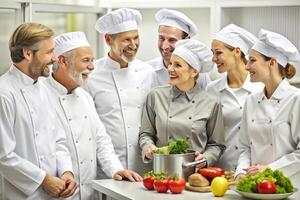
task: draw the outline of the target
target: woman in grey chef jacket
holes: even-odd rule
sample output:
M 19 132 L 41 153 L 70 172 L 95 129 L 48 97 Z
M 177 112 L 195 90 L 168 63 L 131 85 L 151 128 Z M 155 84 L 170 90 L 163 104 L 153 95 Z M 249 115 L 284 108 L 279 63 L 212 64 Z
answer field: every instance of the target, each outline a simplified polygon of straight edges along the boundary
M 240 124 L 242 116 L 244 104 L 247 97 L 251 94 L 263 90 L 263 83 L 251 83 L 249 74 L 245 67 L 247 62 L 246 57 L 250 48 L 253 46 L 257 39 L 253 34 L 244 29 L 233 24 L 230 24 L 218 32 L 211 43 L 211 47 L 213 54 L 212 61 L 217 64 L 218 73 L 228 73 L 219 79 L 212 82 L 207 86 L 206 90 L 215 94 L 219 97 L 221 102 L 224 120 L 224 134 L 226 149 L 224 153 L 216 164 L 216 166 L 229 170 L 236 170 L 237 163 L 239 155 L 238 146 L 238 137 L 240 130 Z
M 209 166 L 214 165 L 224 150 L 223 118 L 220 104 L 215 96 L 198 87 L 197 78 L 199 74 L 210 71 L 213 66 L 211 59 L 212 54 L 208 48 L 202 43 L 196 40 L 189 39 L 176 42 L 174 53 L 171 55 L 171 62 L 168 68 L 170 79 L 170 85 L 162 86 L 156 88 L 151 91 L 147 97 L 142 116 L 141 130 L 139 136 L 139 143 L 142 150 L 142 157 L 145 163 L 153 159 L 153 151 L 158 147 L 164 146 L 171 140 L 185 138 L 189 140 L 192 149 L 196 151 L 196 160 L 206 159 L 208 163 L 202 163 L 199 167 Z
M 236 175 L 236 180 L 248 174 L 255 174 L 263 170 L 267 167 L 282 170 L 285 175 L 289 177 L 293 177 L 298 173 L 298 183 L 300 179 L 299 173 L 300 169 L 300 117 L 299 113 L 300 109 L 300 89 L 290 85 L 287 79 L 292 78 L 296 71 L 294 66 L 290 64 L 291 61 L 298 62 L 300 59 L 298 51 L 296 48 L 288 39 L 281 35 L 267 30 L 261 30 L 259 33 L 259 39 L 251 49 L 249 55 L 249 60 L 246 67 L 250 74 L 250 78 L 251 82 L 262 82 L 265 86 L 263 91 L 249 96 L 245 104 L 242 122 L 239 143 L 240 141 L 240 153 Z

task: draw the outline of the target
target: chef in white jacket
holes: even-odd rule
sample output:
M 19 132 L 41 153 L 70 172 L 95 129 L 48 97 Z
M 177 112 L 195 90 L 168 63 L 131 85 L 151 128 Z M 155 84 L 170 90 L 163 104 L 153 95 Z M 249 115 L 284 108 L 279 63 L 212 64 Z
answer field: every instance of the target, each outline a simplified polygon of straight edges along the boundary
M 110 138 L 106 132 L 103 124 L 98 117 L 92 97 L 84 89 L 79 87 L 85 83 L 90 73 L 94 68 L 93 61 L 94 59 L 93 52 L 83 32 L 71 32 L 65 33 L 55 37 L 55 53 L 58 57 L 58 61 L 54 63 L 54 67 L 52 75 L 45 81 L 51 92 L 54 101 L 55 109 L 64 128 L 67 136 L 67 143 L 71 153 L 76 181 L 79 183 L 79 189 L 70 199 L 80 199 L 84 200 L 93 199 L 93 190 L 91 187 L 91 180 L 96 179 L 97 169 L 97 162 L 108 177 L 120 180 L 124 177 L 132 181 L 138 181 L 143 179 L 137 174 L 128 170 L 124 170 L 115 152 Z
M 169 83 L 169 76 L 167 68 L 170 63 L 171 54 L 172 54 L 175 48 L 175 43 L 179 40 L 185 39 L 189 39 L 197 34 L 197 27 L 193 21 L 184 14 L 180 12 L 175 10 L 165 9 L 160 9 L 155 15 L 155 19 L 159 22 L 158 35 L 158 40 L 157 44 L 161 57 L 156 58 L 147 62 L 149 64 L 153 67 L 157 75 L 157 81 L 159 85 L 164 85 Z M 201 88 L 205 89 L 207 85 L 210 81 L 209 73 L 199 73 L 198 83 Z
M 211 47 L 213 54 L 212 61 L 216 63 L 219 73 L 225 73 L 227 74 L 209 84 L 206 89 L 218 96 L 221 102 L 225 127 L 224 132 L 226 149 L 217 163 L 215 165 L 227 170 L 236 170 L 237 163 L 239 155 L 238 146 L 238 141 L 244 104 L 247 97 L 251 94 L 257 92 L 262 91 L 263 87 L 263 83 L 250 83 L 250 75 L 245 67 L 247 62 L 246 55 L 247 57 L 249 49 L 253 46 L 257 39 L 253 34 L 242 28 L 233 24 L 229 24 L 218 32 L 215 36 L 212 42 Z
M 95 103 L 97 112 L 106 129 L 112 140 L 116 152 L 124 168 L 137 171 L 140 175 L 152 169 L 152 164 L 143 164 L 141 156 L 141 151 L 138 144 L 138 135 L 141 122 L 141 113 L 146 96 L 150 90 L 155 84 L 156 79 L 154 71 L 151 66 L 135 58 L 139 45 L 139 41 L 138 26 L 141 21 L 141 14 L 137 10 L 122 8 L 109 13 L 98 19 L 95 27 L 100 33 L 104 34 L 106 43 L 109 45 L 110 49 L 106 57 L 95 61 L 95 69 L 91 74 L 87 84 L 87 89 L 93 98 Z M 99 176 L 103 178 L 103 173 L 99 172 Z
M 240 135 L 240 155 L 236 175 L 238 179 L 248 174 L 255 174 L 263 170 L 267 167 L 282 170 L 286 176 L 291 177 L 293 183 L 299 186 L 300 160 L 300 117 L 299 113 L 300 107 L 300 89 L 290 85 L 287 79 L 292 78 L 296 72 L 295 67 L 289 63 L 295 61 L 299 61 L 300 57 L 297 49 L 288 39 L 281 35 L 267 30 L 260 30 L 258 40 L 250 51 L 249 60 L 246 67 L 250 74 L 250 80 L 253 82 L 263 82 L 265 86 L 264 91 L 249 96 L 245 104 Z M 295 176 L 298 176 L 298 180 L 293 181 Z
M 2 200 L 18 200 L 27 199 L 37 200 L 52 199 L 52 197 L 67 197 L 73 194 L 76 188 L 76 183 L 73 178 L 72 163 L 66 144 L 66 137 L 57 120 L 55 114 L 52 110 L 53 106 L 49 100 L 49 93 L 46 87 L 38 78 L 49 75 L 49 65 L 53 63 L 56 59 L 53 52 L 54 50 L 53 31 L 49 28 L 43 25 L 35 23 L 25 23 L 17 27 L 10 39 L 9 45 L 11 54 L 11 58 L 13 63 L 9 71 L 0 77 L 0 166 L 2 193 Z

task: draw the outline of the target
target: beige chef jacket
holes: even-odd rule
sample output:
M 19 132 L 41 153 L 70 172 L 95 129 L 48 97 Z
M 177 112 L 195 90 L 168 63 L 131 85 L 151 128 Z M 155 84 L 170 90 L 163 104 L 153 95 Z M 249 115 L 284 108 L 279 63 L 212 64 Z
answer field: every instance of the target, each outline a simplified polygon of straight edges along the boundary
M 191 90 L 187 92 L 182 92 L 174 86 L 167 85 L 165 86 L 160 86 L 152 90 L 148 96 L 144 108 L 142 118 L 142 124 L 139 137 L 139 143 L 142 150 L 142 156 L 145 162 L 145 152 L 149 144 L 154 144 L 159 147 L 166 145 L 170 139 L 171 140 L 185 138 L 190 142 L 192 149 L 203 153 L 207 160 L 209 166 L 214 165 L 221 155 L 224 149 L 224 127 L 221 107 L 218 98 L 202 89 L 197 85 Z

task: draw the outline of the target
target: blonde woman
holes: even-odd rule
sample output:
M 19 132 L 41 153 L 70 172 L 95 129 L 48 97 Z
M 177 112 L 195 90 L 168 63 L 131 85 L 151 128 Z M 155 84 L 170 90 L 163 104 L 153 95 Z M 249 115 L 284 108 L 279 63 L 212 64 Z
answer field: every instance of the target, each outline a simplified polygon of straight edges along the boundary
M 251 94 L 262 90 L 263 85 L 259 83 L 251 83 L 249 74 L 245 67 L 247 62 L 246 57 L 250 48 L 252 47 L 257 39 L 255 36 L 246 30 L 233 24 L 230 24 L 218 32 L 212 42 L 211 47 L 213 54 L 212 61 L 217 64 L 218 73 L 228 73 L 221 78 L 210 83 L 207 88 L 207 91 L 214 93 L 219 97 L 222 107 L 224 122 L 224 134 L 226 150 L 216 165 L 227 170 L 235 170 L 236 168 L 239 154 L 238 145 L 238 137 L 240 130 L 240 125 L 245 99 Z

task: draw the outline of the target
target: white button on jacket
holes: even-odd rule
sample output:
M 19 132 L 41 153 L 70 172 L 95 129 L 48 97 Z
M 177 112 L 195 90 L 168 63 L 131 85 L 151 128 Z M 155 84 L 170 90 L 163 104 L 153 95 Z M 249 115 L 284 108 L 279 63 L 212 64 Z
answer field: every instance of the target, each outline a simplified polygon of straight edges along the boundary
M 224 134 L 226 149 L 225 151 L 216 165 L 227 170 L 235 170 L 238 162 L 239 152 L 237 148 L 241 122 L 244 104 L 248 95 L 258 92 L 263 90 L 263 83 L 251 83 L 249 75 L 247 77 L 242 86 L 235 92 L 234 92 L 229 88 L 227 80 L 227 76 L 225 75 L 219 79 L 212 82 L 207 86 L 206 90 L 213 93 L 218 96 L 222 105 L 223 116 L 225 129 Z
M 54 107 L 65 130 L 67 138 L 67 145 L 70 150 L 73 163 L 75 179 L 80 186 L 78 190 L 72 195 L 71 200 L 80 199 L 85 200 L 92 199 L 95 194 L 91 186 L 91 180 L 96 179 L 97 170 L 97 166 L 102 168 L 109 178 L 112 178 L 115 173 L 123 168 L 118 158 L 115 153 L 114 148 L 102 122 L 100 121 L 96 111 L 94 103 L 90 95 L 83 89 L 79 87 L 73 90 L 71 94 L 67 94 L 67 89 L 51 77 L 46 79 L 45 83 L 51 92 Z M 70 117 L 72 121 L 67 120 Z
M 41 200 L 52 198 L 42 189 L 41 185 L 46 173 L 55 176 L 60 176 L 67 171 L 72 171 L 72 164 L 66 144 L 65 132 L 60 127 L 55 115 L 52 111 L 53 106 L 49 103 L 49 93 L 44 84 L 40 81 L 36 82 L 26 75 L 13 66 L 12 66 L 9 71 L 0 77 L 0 171 L 2 176 L 1 180 L 2 188 L 2 199 L 15 199 L 20 200 L 24 199 Z M 37 137 L 35 133 L 38 133 Z
M 87 89 L 93 98 L 96 106 L 97 112 L 106 129 L 112 140 L 116 152 L 124 168 L 135 170 L 141 175 L 152 168 L 152 165 L 147 165 L 142 162 L 141 153 L 138 143 L 138 135 L 141 122 L 141 110 L 139 106 L 143 105 L 146 97 L 151 88 L 156 85 L 156 76 L 151 66 L 143 62 L 136 59 L 129 64 L 128 68 L 120 68 L 119 64 L 108 57 L 106 57 L 99 60 L 95 61 L 95 69 L 91 74 L 87 84 Z M 129 148 L 129 143 L 133 146 Z
M 236 174 L 244 173 L 243 169 L 256 164 L 268 165 L 273 169 L 281 169 L 288 176 L 296 173 L 300 174 L 300 117 L 299 113 L 300 109 L 300 90 L 290 85 L 286 79 L 284 79 L 277 88 L 273 94 L 268 100 L 262 92 L 249 96 L 249 97 L 246 101 L 243 116 L 240 137 L 240 155 Z

